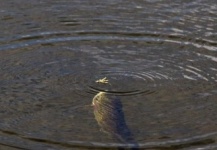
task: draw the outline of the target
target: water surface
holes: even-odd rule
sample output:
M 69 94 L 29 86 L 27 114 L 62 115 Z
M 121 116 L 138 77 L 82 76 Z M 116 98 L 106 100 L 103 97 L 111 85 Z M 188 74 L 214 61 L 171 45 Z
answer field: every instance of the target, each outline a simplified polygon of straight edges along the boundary
M 217 6 L 215 0 L 173 1 L 150 0 L 140 1 L 105 0 L 101 2 L 95 1 L 61 1 L 55 0 L 37 1 L 27 0 L 13 1 L 8 0 L 1 3 L 0 10 L 1 15 L 0 32 L 0 126 L 0 149 L 29 149 L 33 150 L 44 149 L 114 149 L 120 146 L 128 146 L 114 140 L 102 132 L 96 122 L 91 105 L 92 99 L 98 92 L 103 91 L 119 96 L 121 100 L 126 121 L 141 149 L 154 150 L 178 150 L 182 149 L 189 150 L 197 149 L 204 150 L 217 148 L 217 128 L 216 124 L 217 114 L 217 40 L 216 36 Z M 98 84 L 94 81 L 106 77 L 110 80 L 110 85 Z

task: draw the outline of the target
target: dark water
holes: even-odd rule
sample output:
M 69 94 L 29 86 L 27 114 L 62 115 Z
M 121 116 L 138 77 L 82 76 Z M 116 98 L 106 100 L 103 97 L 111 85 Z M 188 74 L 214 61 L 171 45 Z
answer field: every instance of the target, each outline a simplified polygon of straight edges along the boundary
M 17 149 L 46 150 L 71 149 L 75 150 L 98 149 L 114 149 L 118 146 L 126 146 L 115 141 L 101 131 L 93 115 L 93 110 L 90 105 L 94 96 L 101 90 L 120 96 L 127 124 L 134 136 L 141 149 L 154 150 L 200 150 L 217 149 L 217 32 L 217 4 L 215 0 L 196 0 L 192 1 L 182 0 L 170 0 L 166 1 L 158 0 L 139 0 L 135 1 L 125 0 L 84 1 L 46 0 L 42 1 L 24 0 L 15 1 L 7 0 L 0 3 L 0 107 L 0 149 L 11 150 Z M 108 77 L 111 84 L 109 90 L 107 85 L 94 83 L 98 79 Z

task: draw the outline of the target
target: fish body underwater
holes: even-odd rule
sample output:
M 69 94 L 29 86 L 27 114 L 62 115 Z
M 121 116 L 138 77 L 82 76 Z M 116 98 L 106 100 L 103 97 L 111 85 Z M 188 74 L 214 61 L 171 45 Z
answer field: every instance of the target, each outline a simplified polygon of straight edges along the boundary
M 92 104 L 94 108 L 94 112 L 95 118 L 101 128 L 101 130 L 105 132 L 111 136 L 111 137 L 119 142 L 132 145 L 129 149 L 134 150 L 138 150 L 138 145 L 135 141 L 132 134 L 125 121 L 124 113 L 122 109 L 122 104 L 119 98 L 106 93 L 107 92 L 99 92 L 93 99 Z

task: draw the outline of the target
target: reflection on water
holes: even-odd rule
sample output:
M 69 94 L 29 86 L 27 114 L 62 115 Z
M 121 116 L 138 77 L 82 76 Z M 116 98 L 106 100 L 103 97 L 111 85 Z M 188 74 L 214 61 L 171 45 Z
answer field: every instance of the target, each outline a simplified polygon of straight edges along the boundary
M 1 3 L 0 46 L 0 130 L 0 149 L 114 149 L 118 147 L 127 147 L 127 144 L 119 142 L 100 132 L 90 105 L 93 97 L 102 91 L 119 96 L 123 105 L 123 111 L 127 125 L 135 139 L 141 149 L 166 149 L 170 150 L 181 149 L 217 149 L 217 129 L 216 125 L 217 113 L 216 109 L 217 83 L 217 65 L 216 16 L 217 6 L 213 0 L 177 1 L 164 1 L 156 0 L 136 1 L 106 0 L 101 2 L 93 1 L 49 1 L 5 1 Z M 111 81 L 110 85 L 96 84 L 95 80 L 106 77 Z

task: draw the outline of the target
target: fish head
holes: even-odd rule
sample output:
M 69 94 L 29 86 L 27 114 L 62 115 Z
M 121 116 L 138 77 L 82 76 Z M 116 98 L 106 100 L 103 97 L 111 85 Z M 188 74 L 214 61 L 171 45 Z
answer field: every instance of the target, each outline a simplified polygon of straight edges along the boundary
M 94 96 L 92 103 L 92 106 L 97 107 L 97 105 L 101 104 L 101 103 L 107 99 L 106 94 L 105 92 L 99 92 L 98 94 Z

